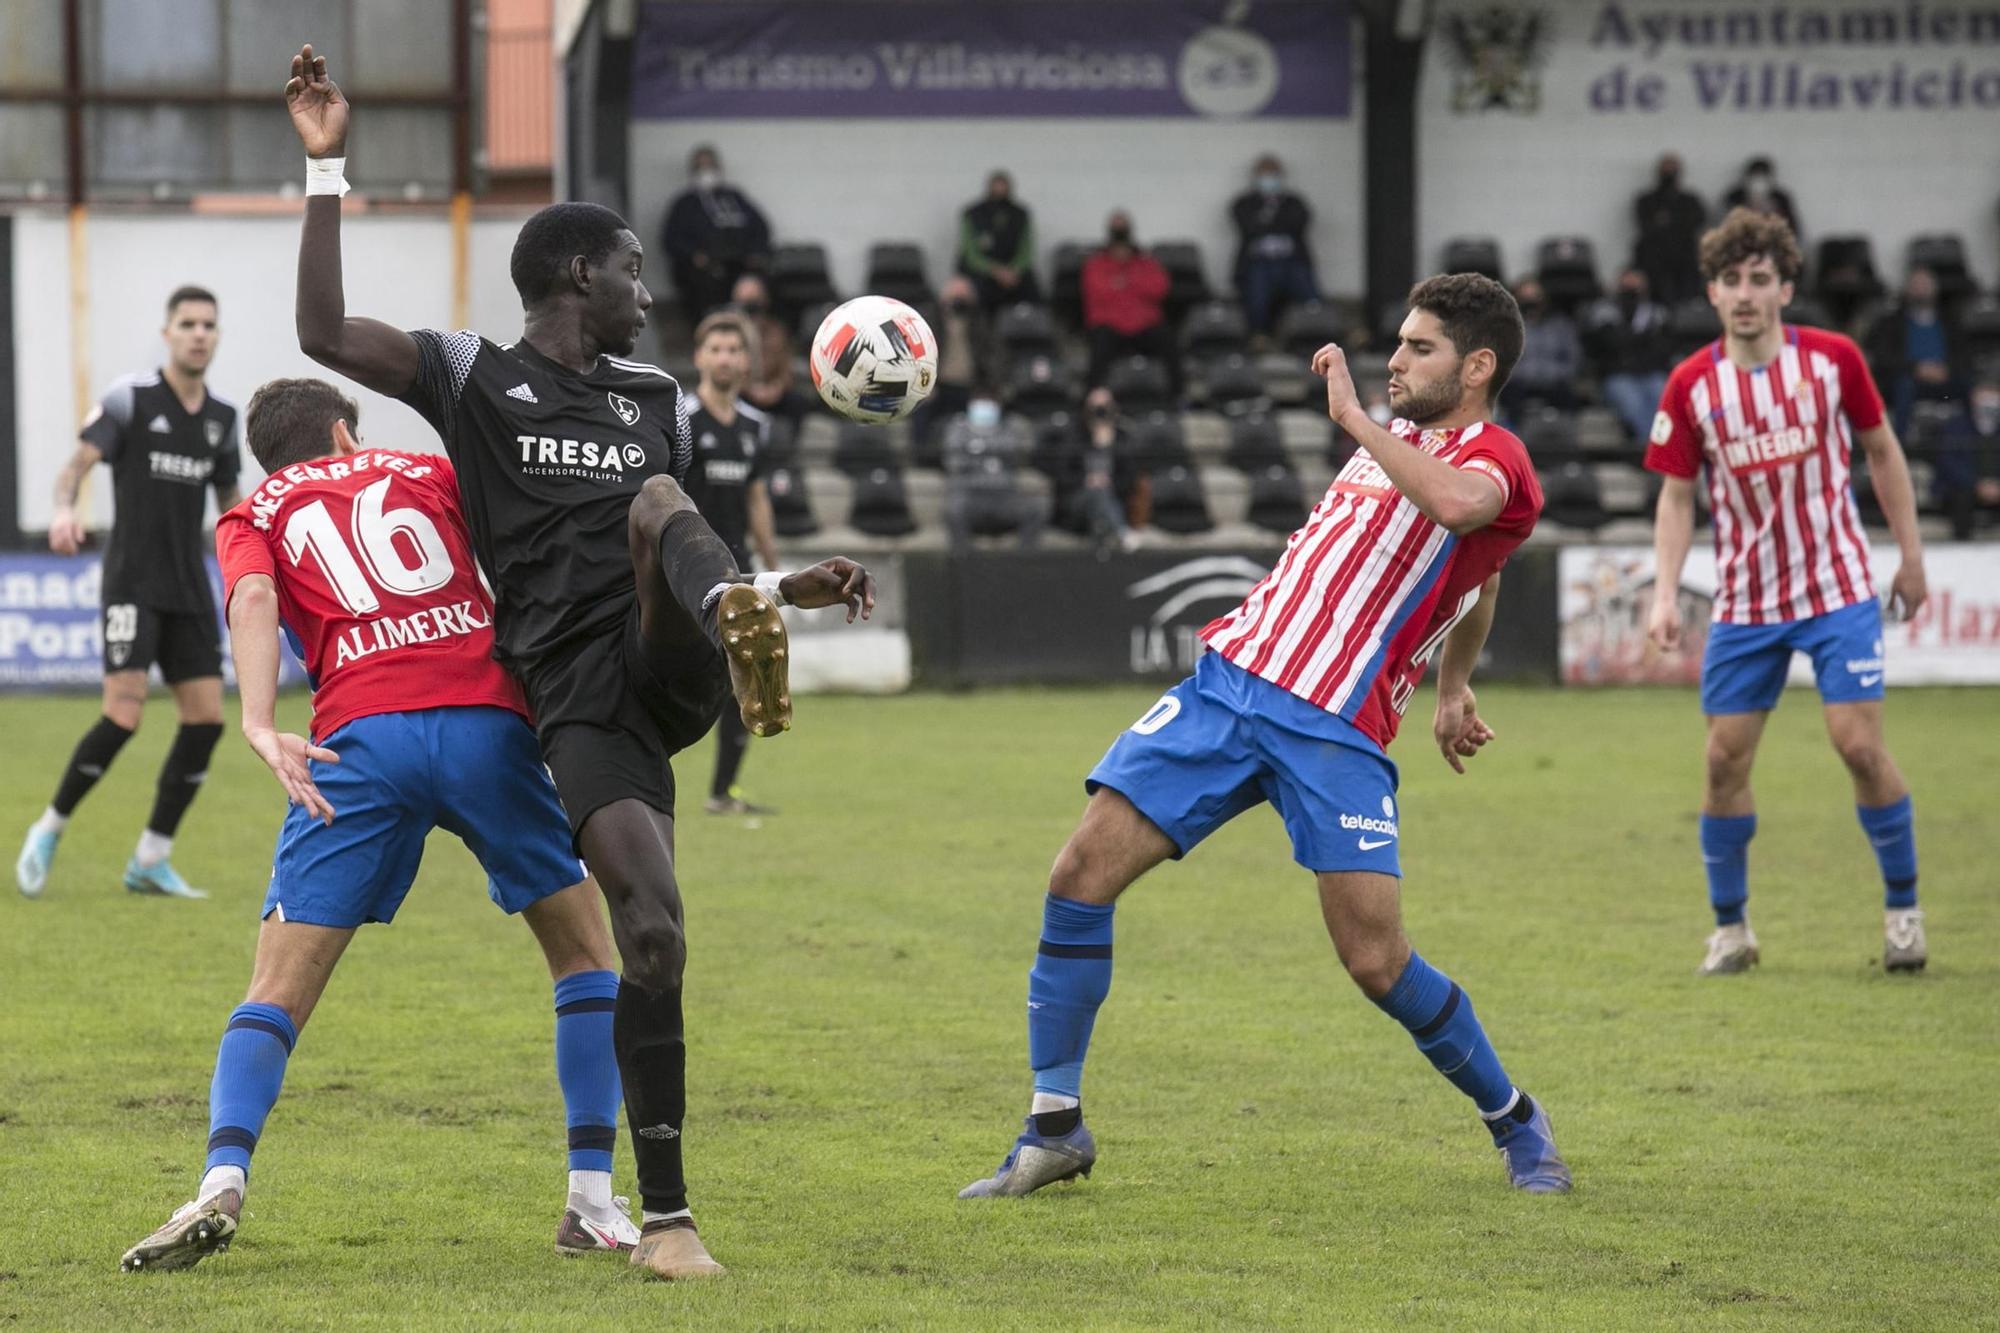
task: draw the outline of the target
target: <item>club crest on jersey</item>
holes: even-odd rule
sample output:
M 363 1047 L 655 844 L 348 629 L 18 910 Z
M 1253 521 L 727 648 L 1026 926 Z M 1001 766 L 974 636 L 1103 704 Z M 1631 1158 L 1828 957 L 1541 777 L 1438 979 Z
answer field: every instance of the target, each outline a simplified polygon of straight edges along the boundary
M 611 391 L 607 396 L 610 406 L 625 425 L 630 426 L 637 422 L 641 414 L 640 409 L 635 401 Z
M 220 447 L 224 434 L 224 423 L 211 419 L 204 422 L 204 431 L 208 445 L 212 448 Z

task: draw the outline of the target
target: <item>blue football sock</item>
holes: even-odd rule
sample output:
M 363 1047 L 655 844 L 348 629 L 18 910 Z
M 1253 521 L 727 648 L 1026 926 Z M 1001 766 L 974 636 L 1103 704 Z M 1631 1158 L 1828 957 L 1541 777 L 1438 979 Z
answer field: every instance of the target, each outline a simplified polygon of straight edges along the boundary
M 554 982 L 556 1070 L 566 1109 L 569 1170 L 611 1172 L 621 1088 L 612 1035 L 618 980 L 616 972 L 600 970 L 572 974 Z
M 1028 1013 L 1029 1049 L 1035 1091 L 1080 1098 L 1081 1072 L 1096 1013 L 1107 995 L 1111 983 L 1113 906 L 1081 903 L 1050 894 L 1046 897 L 1044 924 L 1037 957 L 1029 977 Z
M 1917 858 L 1914 838 L 1912 798 L 1907 795 L 1898 801 L 1882 807 L 1856 806 L 1857 816 L 1873 847 L 1885 882 L 1885 908 L 1892 910 L 1914 908 L 1917 904 Z
M 297 1028 L 282 1007 L 245 1001 L 232 1011 L 219 1047 L 211 1088 L 211 1115 L 206 1167 L 237 1166 L 247 1173 L 251 1157 L 267 1117 L 280 1092 L 287 1062 L 297 1038 Z
M 1718 926 L 1740 923 L 1744 919 L 1747 896 L 1747 847 L 1756 832 L 1756 814 L 1737 816 L 1715 816 L 1703 813 L 1700 818 L 1700 841 L 1709 887 L 1710 900 Z
M 1507 1108 L 1515 1092 L 1475 1014 L 1469 998 L 1447 976 L 1432 967 L 1414 952 L 1394 986 L 1374 1003 L 1409 1030 L 1420 1050 L 1447 1080 L 1472 1099 L 1482 1115 L 1493 1115 Z

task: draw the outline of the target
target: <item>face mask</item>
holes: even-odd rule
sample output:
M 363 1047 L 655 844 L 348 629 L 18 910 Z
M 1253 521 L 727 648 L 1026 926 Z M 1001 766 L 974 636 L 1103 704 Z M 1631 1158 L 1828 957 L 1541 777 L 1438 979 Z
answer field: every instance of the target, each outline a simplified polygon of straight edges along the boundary
M 970 425 L 976 429 L 991 429 L 999 425 L 1002 413 L 999 403 L 989 399 L 976 399 L 969 403 L 967 409 L 967 418 Z
M 741 303 L 740 308 L 744 313 L 755 317 L 764 315 L 768 310 L 768 303 L 761 301 L 749 301 Z
M 1745 183 L 1746 191 L 1751 197 L 1760 199 L 1767 198 L 1772 191 L 1772 179 L 1769 175 L 1762 173 L 1754 173 L 1746 178 Z
M 1517 303 L 1523 314 L 1538 314 L 1543 308 L 1543 300 L 1530 298 L 1521 300 Z
M 963 316 L 969 314 L 973 308 L 973 303 L 962 298 L 950 300 L 944 303 L 944 308 L 947 313 L 954 316 Z
M 1130 244 L 1132 235 L 1131 228 L 1123 226 L 1115 226 L 1108 229 L 1108 239 L 1111 244 Z
M 722 182 L 722 176 L 720 170 L 716 168 L 700 168 L 693 173 L 693 183 L 697 189 L 706 192 L 713 192 Z
M 1974 401 L 1971 413 L 1975 431 L 1982 436 L 2000 434 L 2000 398 L 1990 397 L 1983 397 Z
M 1637 309 L 1640 303 L 1640 293 L 1628 289 L 1619 291 L 1618 298 L 1618 303 L 1623 312 L 1629 316 Z
M 1659 184 L 1664 187 L 1672 187 L 1676 185 L 1680 177 L 1679 169 L 1661 169 L 1658 174 Z
M 1368 410 L 1369 418 L 1380 426 L 1388 426 L 1393 419 L 1393 412 L 1390 406 L 1385 400 L 1378 399 L 1370 403 Z
M 1282 191 L 1283 185 L 1283 177 L 1275 173 L 1261 173 L 1256 178 L 1256 188 L 1265 195 L 1274 195 Z

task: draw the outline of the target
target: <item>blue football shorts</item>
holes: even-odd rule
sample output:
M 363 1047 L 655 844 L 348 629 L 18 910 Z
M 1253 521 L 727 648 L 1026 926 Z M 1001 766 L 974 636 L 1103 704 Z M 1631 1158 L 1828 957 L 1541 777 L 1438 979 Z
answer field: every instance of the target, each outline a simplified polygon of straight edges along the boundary
M 1365 871 L 1400 876 L 1398 854 L 1397 769 L 1375 742 L 1348 722 L 1210 652 L 1201 658 L 1194 673 L 1167 693 L 1115 741 L 1085 782 L 1087 792 L 1107 787 L 1119 792 L 1176 844 L 1176 859 L 1237 815 L 1267 800 L 1275 807 L 1292 842 L 1296 862 L 1312 871 Z
M 1717 715 L 1771 710 L 1779 701 L 1795 651 L 1809 655 L 1822 701 L 1827 704 L 1881 700 L 1884 696 L 1884 659 L 1881 606 L 1872 598 L 1822 615 L 1768 625 L 1716 623 L 1710 627 L 1702 665 L 1701 702 L 1704 714 Z
M 465 842 L 487 874 L 489 896 L 510 915 L 580 881 L 585 873 L 572 848 L 569 825 L 526 719 L 507 709 L 480 705 L 387 713 L 356 718 L 319 743 L 341 756 L 338 764 L 310 761 L 312 780 L 337 813 L 330 826 L 293 805 L 281 827 L 263 916 L 338 928 L 391 921 L 417 875 L 427 834 L 443 827 Z

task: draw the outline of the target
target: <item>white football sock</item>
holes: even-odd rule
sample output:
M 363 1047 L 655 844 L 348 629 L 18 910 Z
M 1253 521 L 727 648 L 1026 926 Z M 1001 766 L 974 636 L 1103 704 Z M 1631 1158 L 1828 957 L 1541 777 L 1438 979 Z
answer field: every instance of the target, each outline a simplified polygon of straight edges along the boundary
M 1518 1104 L 1522 1095 L 1517 1087 L 1512 1089 L 1512 1093 L 1509 1099 L 1503 1107 L 1492 1113 L 1480 1112 L 1482 1119 L 1490 1123 L 1495 1122 L 1506 1116 L 1513 1111 Z
M 568 1190 L 572 1204 L 579 1203 L 599 1211 L 607 1210 L 612 1206 L 611 1173 L 607 1171 L 583 1170 L 571 1170 L 568 1174 Z
M 197 1200 L 205 1200 L 222 1191 L 233 1189 L 242 1197 L 247 1193 L 247 1174 L 243 1168 L 232 1165 L 221 1165 L 208 1170 L 203 1177 L 197 1192 Z
M 1038 1114 L 1075 1108 L 1081 1105 L 1079 1098 L 1066 1095 L 1036 1091 L 1033 1095 L 1030 1114 Z
M 142 832 L 135 851 L 135 857 L 141 866 L 149 868 L 167 859 L 174 841 L 172 837 L 164 836 L 147 829 Z
M 651 1224 L 655 1222 L 679 1219 L 691 1219 L 691 1209 L 684 1209 L 669 1213 L 656 1212 L 652 1210 L 642 1210 L 642 1226 Z
M 35 829 L 40 832 L 60 834 L 65 829 L 70 818 L 57 812 L 50 806 L 35 823 Z

